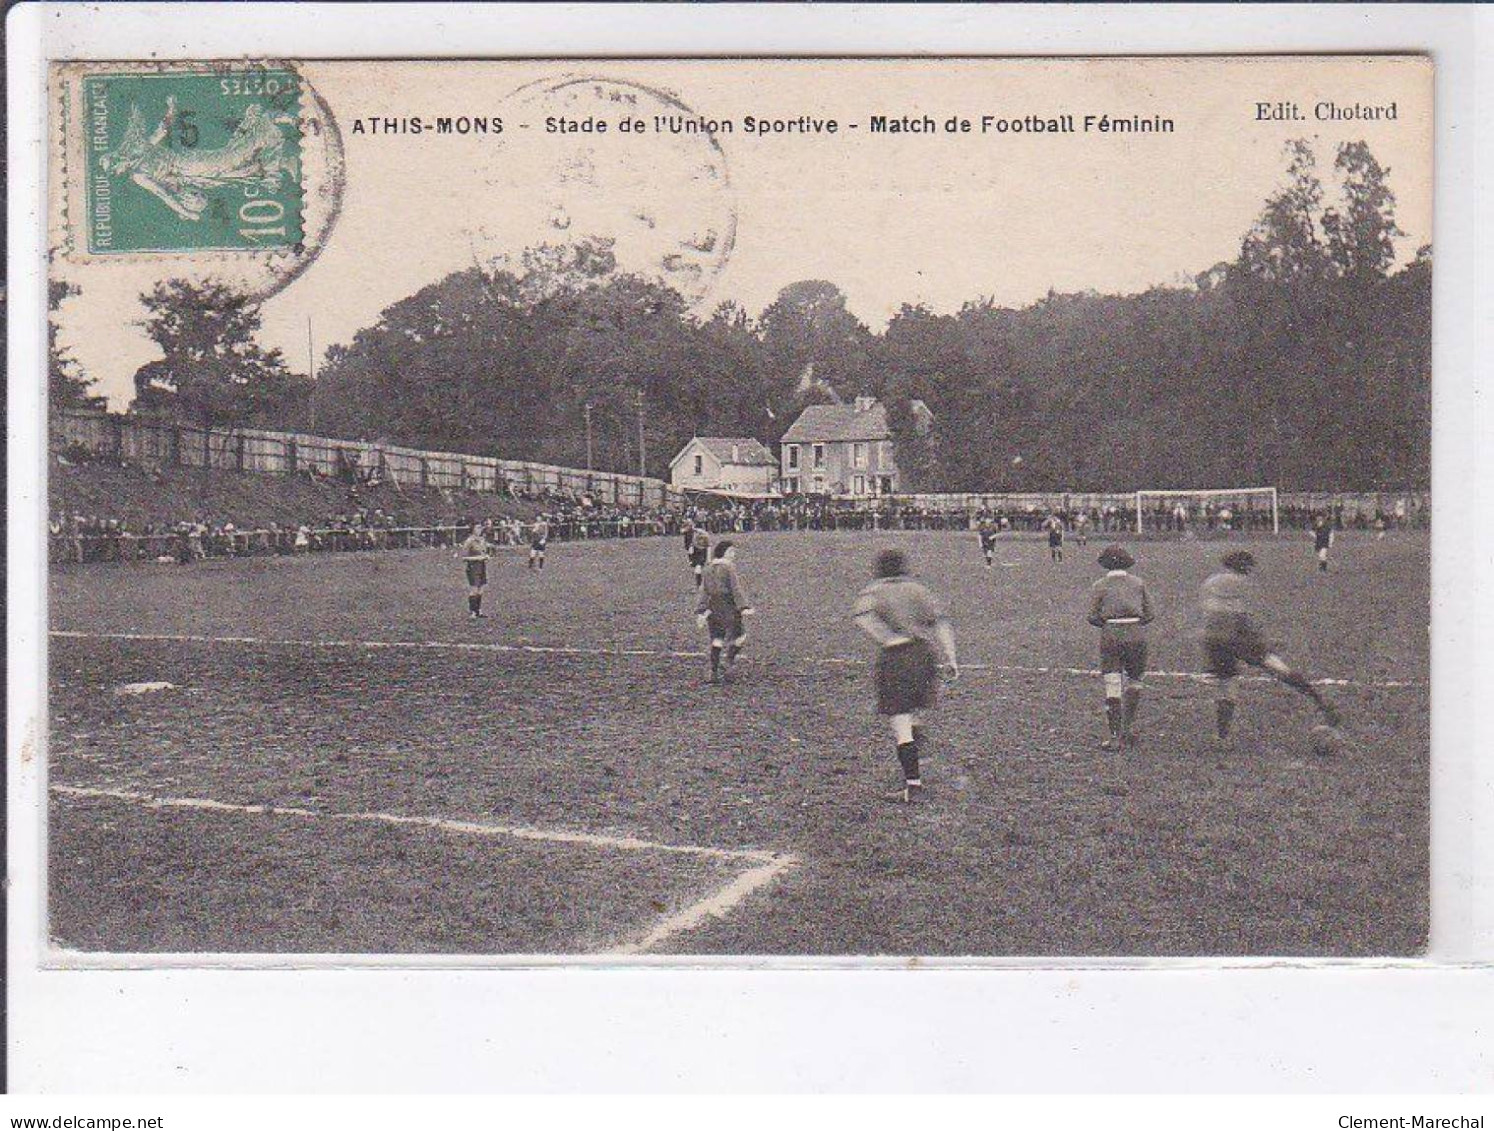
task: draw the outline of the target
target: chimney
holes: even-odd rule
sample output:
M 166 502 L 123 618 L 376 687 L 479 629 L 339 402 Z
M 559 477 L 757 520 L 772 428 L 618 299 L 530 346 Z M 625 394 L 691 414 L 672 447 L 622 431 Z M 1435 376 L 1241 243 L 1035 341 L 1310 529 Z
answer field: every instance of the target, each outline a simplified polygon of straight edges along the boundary
M 855 398 L 854 405 L 856 413 L 863 413 L 871 410 L 876 403 L 876 398 L 865 395 L 860 395 Z
M 740 449 L 738 444 L 733 443 L 731 449 L 731 461 L 733 464 L 737 464 L 741 462 L 740 457 Z

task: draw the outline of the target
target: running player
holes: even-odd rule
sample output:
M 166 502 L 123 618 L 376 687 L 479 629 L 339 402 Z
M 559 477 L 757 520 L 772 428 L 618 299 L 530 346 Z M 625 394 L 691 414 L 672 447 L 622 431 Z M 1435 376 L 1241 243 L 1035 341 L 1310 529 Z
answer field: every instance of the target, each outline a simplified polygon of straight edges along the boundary
M 1228 738 L 1235 709 L 1234 682 L 1240 662 L 1266 670 L 1289 687 L 1312 699 L 1328 726 L 1338 727 L 1339 715 L 1311 683 L 1269 647 L 1254 614 L 1255 594 L 1248 577 L 1255 567 L 1255 558 L 1247 551 L 1235 551 L 1222 558 L 1223 569 L 1210 576 L 1202 585 L 1201 602 L 1205 623 L 1203 643 L 1208 666 L 1216 684 L 1217 733 L 1221 740 Z
M 689 559 L 694 576 L 694 583 L 697 589 L 701 587 L 704 571 L 707 564 L 710 547 L 710 536 L 704 526 L 696 527 L 692 536 Z
M 880 646 L 874 669 L 878 713 L 889 718 L 904 779 L 903 787 L 889 795 L 889 800 L 911 802 L 922 795 L 920 764 L 921 729 L 919 713 L 936 705 L 940 668 L 935 648 L 942 653 L 951 680 L 959 677 L 954 633 L 949 620 L 929 590 L 909 575 L 907 559 L 900 550 L 885 550 L 876 557 L 874 581 L 861 593 L 854 607 L 855 624 Z
M 528 561 L 529 568 L 543 570 L 550 531 L 547 515 L 540 514 L 531 528 L 530 541 L 530 551 Z
M 1052 513 L 1042 526 L 1047 532 L 1047 539 L 1050 552 L 1050 559 L 1055 562 L 1063 562 L 1064 523 L 1057 513 Z
M 1088 622 L 1101 629 L 1100 656 L 1105 698 L 1108 735 L 1101 747 L 1109 752 L 1137 746 L 1135 723 L 1138 714 L 1147 662 L 1146 627 L 1154 616 L 1146 586 L 1140 578 L 1128 572 L 1135 564 L 1132 555 L 1119 545 L 1110 545 L 1103 550 L 1097 561 L 1108 572 L 1093 585 Z
M 481 610 L 484 590 L 487 583 L 487 561 L 493 551 L 479 524 L 474 523 L 468 536 L 461 545 L 457 555 L 463 559 L 469 592 L 468 596 L 469 618 L 473 620 L 485 618 Z
M 993 567 L 996 544 L 997 528 L 989 516 L 980 518 L 977 531 L 985 563 L 985 568 L 989 570 Z
M 1316 554 L 1319 572 L 1328 572 L 1329 551 L 1333 544 L 1334 534 L 1331 520 L 1325 515 L 1320 515 L 1314 522 L 1313 530 Z
M 697 621 L 710 632 L 710 683 L 721 683 L 723 656 L 727 670 L 731 669 L 747 640 L 744 617 L 754 612 L 735 565 L 736 551 L 732 540 L 724 539 L 716 544 L 713 554 L 714 559 L 704 571 L 696 606 Z

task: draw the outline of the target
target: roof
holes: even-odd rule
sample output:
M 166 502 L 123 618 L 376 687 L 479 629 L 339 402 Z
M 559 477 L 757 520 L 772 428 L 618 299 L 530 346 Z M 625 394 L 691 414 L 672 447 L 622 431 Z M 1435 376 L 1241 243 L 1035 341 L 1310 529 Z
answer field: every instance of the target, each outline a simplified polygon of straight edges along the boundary
M 694 437 L 671 462 L 671 466 L 681 458 L 696 444 L 705 448 L 719 463 L 750 466 L 777 466 L 777 461 L 761 442 L 752 437 Z M 733 458 L 733 449 L 736 449 L 736 458 Z
M 824 404 L 807 406 L 782 437 L 783 441 L 793 443 L 816 442 L 872 441 L 892 439 L 885 408 L 879 401 L 859 410 L 855 404 Z

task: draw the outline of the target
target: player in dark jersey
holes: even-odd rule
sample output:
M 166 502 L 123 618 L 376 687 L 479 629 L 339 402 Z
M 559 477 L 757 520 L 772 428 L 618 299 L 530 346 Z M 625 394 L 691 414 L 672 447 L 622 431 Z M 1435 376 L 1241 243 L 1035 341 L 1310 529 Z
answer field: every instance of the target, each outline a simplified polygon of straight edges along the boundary
M 885 550 L 876 557 L 875 580 L 860 594 L 853 611 L 857 626 L 877 642 L 879 649 L 874 670 L 878 713 L 889 718 L 904 779 L 903 787 L 889 795 L 889 799 L 909 803 L 922 795 L 920 752 L 922 738 L 919 713 L 936 705 L 941 654 L 951 680 L 959 677 L 954 633 L 947 616 L 928 589 L 909 575 L 906 557 L 900 550 Z
M 984 558 L 985 568 L 989 570 L 993 567 L 996 544 L 997 530 L 996 524 L 988 517 L 984 517 L 980 521 L 977 528 L 978 537 Z
M 548 519 L 545 514 L 540 514 L 531 528 L 530 537 L 530 551 L 528 561 L 529 568 L 543 570 L 545 565 L 545 559 L 550 531 Z
M 704 527 L 697 527 L 692 535 L 689 558 L 694 577 L 694 584 L 697 589 L 702 586 L 703 574 L 707 564 L 710 548 L 710 536 Z
M 1266 670 L 1289 687 L 1310 698 L 1322 714 L 1328 727 L 1339 726 L 1339 713 L 1302 674 L 1291 668 L 1268 644 L 1254 612 L 1255 594 L 1248 577 L 1255 567 L 1255 558 L 1247 551 L 1235 551 L 1222 558 L 1224 568 L 1206 579 L 1201 590 L 1201 603 L 1205 621 L 1203 644 L 1208 668 L 1216 684 L 1217 735 L 1222 741 L 1228 737 L 1235 709 L 1234 682 L 1241 662 Z
M 1315 520 L 1313 529 L 1315 548 L 1319 572 L 1328 572 L 1328 565 L 1329 553 L 1334 541 L 1334 533 L 1331 519 L 1325 515 L 1321 515 Z
M 484 590 L 487 583 L 487 562 L 492 550 L 480 525 L 473 523 L 469 536 L 461 544 L 458 554 L 463 560 L 469 592 L 468 597 L 469 619 L 480 619 L 486 616 L 481 610 Z
M 1108 736 L 1101 748 L 1111 751 L 1134 748 L 1137 742 L 1135 723 L 1139 708 L 1147 662 L 1146 626 L 1155 618 L 1145 584 L 1140 578 L 1128 572 L 1135 564 L 1131 554 L 1119 545 L 1110 545 L 1099 555 L 1099 564 L 1108 572 L 1093 585 L 1088 623 L 1101 629 L 1100 656 L 1105 698 Z
M 1063 562 L 1064 526 L 1063 520 L 1055 513 L 1050 515 L 1043 525 L 1047 533 L 1047 540 L 1050 553 L 1050 559 L 1055 562 Z
M 710 632 L 710 683 L 721 682 L 723 658 L 727 669 L 731 669 L 747 640 L 744 618 L 754 611 L 737 571 L 735 563 L 736 551 L 732 540 L 724 539 L 715 545 L 712 561 L 704 571 L 696 607 L 698 622 Z

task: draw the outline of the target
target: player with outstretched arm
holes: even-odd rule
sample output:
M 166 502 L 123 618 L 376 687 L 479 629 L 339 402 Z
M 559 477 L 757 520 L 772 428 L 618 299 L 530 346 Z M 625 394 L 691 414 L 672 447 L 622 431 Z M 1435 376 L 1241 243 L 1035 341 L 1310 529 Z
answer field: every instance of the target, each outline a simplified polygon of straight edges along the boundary
M 930 591 L 911 576 L 906 556 L 900 550 L 885 550 L 875 560 L 875 579 L 860 595 L 854 607 L 855 624 L 880 646 L 874 669 L 878 713 L 889 718 L 904 782 L 888 799 L 910 803 L 923 794 L 920 764 L 921 712 L 936 706 L 941 654 L 950 679 L 958 679 L 959 671 L 954 632 L 948 617 Z

